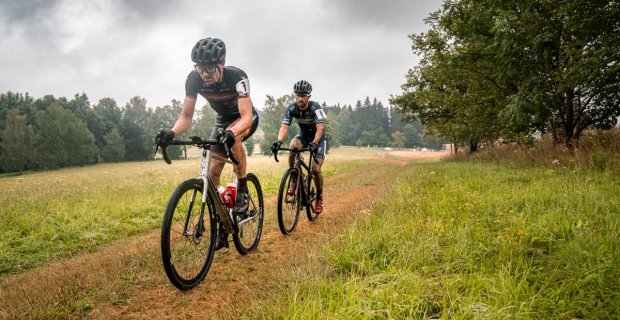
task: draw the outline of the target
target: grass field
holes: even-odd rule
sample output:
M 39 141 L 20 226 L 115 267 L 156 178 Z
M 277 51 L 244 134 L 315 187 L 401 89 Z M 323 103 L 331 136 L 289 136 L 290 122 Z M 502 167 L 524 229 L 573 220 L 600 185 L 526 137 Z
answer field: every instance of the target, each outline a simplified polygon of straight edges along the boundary
M 5 177 L 0 179 L 0 233 L 0 275 L 19 272 L 52 261 L 72 256 L 116 240 L 121 240 L 160 226 L 164 208 L 169 196 L 179 182 L 185 179 L 196 177 L 198 172 L 199 159 L 177 160 L 170 166 L 161 161 L 107 164 Z M 323 169 L 325 178 L 367 165 L 374 158 L 377 150 L 363 150 L 355 148 L 344 148 L 331 153 Z M 287 165 L 286 156 L 282 156 L 278 164 L 271 158 L 256 155 L 250 158 L 249 171 L 256 173 L 261 181 L 265 196 L 276 194 L 282 173 Z M 232 177 L 232 169 L 227 165 L 223 175 L 228 183 Z
M 460 163 L 429 163 L 409 167 L 383 196 L 368 219 L 354 226 L 322 248 L 319 262 L 296 270 L 296 280 L 286 292 L 274 294 L 268 302 L 259 302 L 248 309 L 247 318 L 310 319 L 415 319 L 425 318 L 462 319 L 618 319 L 620 315 L 620 187 L 619 177 L 602 172 L 516 168 L 484 164 Z
M 619 319 L 620 311 L 620 183 L 613 171 L 569 167 L 541 168 L 488 163 L 422 161 L 412 162 L 377 149 L 339 148 L 330 155 L 326 164 L 328 211 L 315 223 L 302 222 L 292 237 L 284 237 L 277 231 L 273 200 L 286 160 L 279 163 L 261 155 L 251 159 L 251 170 L 259 176 L 267 197 L 271 197 L 260 247 L 255 253 L 242 257 L 231 250 L 220 251 L 206 282 L 190 292 L 180 292 L 171 286 L 162 271 L 157 235 L 162 212 L 171 190 L 183 179 L 196 176 L 197 160 L 176 161 L 171 167 L 159 161 L 86 167 L 0 178 L 0 271 L 0 318 L 111 318 L 186 317 L 266 319 L 507 319 Z M 51 287 L 41 291 L 32 287 L 38 284 Z M 82 253 L 95 251 L 82 261 Z

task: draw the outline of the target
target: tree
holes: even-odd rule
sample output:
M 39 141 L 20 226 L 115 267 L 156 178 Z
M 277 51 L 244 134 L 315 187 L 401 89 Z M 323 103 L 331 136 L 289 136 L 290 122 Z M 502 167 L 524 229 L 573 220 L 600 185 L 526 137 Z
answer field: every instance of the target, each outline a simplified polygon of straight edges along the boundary
M 325 123 L 326 137 L 327 146 L 326 153 L 333 147 L 338 147 L 341 145 L 340 138 L 340 127 L 338 119 L 330 114 L 326 111 L 328 118 Z
M 269 155 L 271 151 L 271 145 L 275 142 L 284 117 L 286 108 L 289 104 L 294 102 L 294 95 L 286 95 L 276 99 L 269 95 L 267 97 L 265 104 L 265 108 L 263 111 L 261 120 L 261 126 L 264 133 L 263 140 L 260 145 L 261 151 L 264 155 Z M 288 143 L 292 137 L 290 130 L 288 136 L 285 142 Z
M 121 123 L 122 115 L 122 110 L 118 106 L 115 100 L 111 98 L 101 98 L 97 104 L 92 107 L 94 111 L 98 116 L 101 119 L 105 132 L 108 133 L 114 129 L 118 129 Z
M 252 155 L 254 151 L 255 143 L 252 135 L 243 143 L 246 148 L 247 153 L 248 157 Z
M 619 88 L 620 39 L 617 35 L 620 28 L 620 6 L 611 1 L 527 1 L 509 6 L 496 4 L 502 11 L 497 15 L 501 22 L 496 28 L 494 42 L 497 47 L 498 67 L 511 66 L 510 71 L 500 79 L 511 77 L 519 90 L 508 98 L 508 106 L 502 115 L 505 119 L 517 119 L 539 125 L 541 132 L 551 132 L 557 143 L 563 143 L 570 149 L 578 139 L 582 131 L 588 127 L 606 129 L 614 125 L 620 112 L 620 97 Z
M 191 131 L 193 135 L 201 136 L 206 138 L 210 136 L 214 128 L 217 114 L 211 107 L 208 102 L 196 113 L 198 114 L 194 118 Z
M 4 123 L 6 122 L 7 114 L 10 110 L 19 109 L 21 114 L 27 116 L 32 113 L 29 112 L 32 106 L 34 100 L 27 93 L 24 95 L 20 93 L 15 93 L 8 91 L 9 92 L 0 94 L 0 129 L 4 128 Z M 34 117 L 27 117 L 27 123 L 32 124 L 32 121 L 29 121 Z
M 124 144 L 127 151 L 124 160 L 131 161 L 140 161 L 150 159 L 153 153 L 153 138 L 157 131 L 147 132 L 146 128 L 148 119 L 151 113 L 146 106 L 146 99 L 135 96 L 127 103 L 123 109 L 123 115 L 119 129 L 120 133 L 124 138 Z
M 392 133 L 392 138 L 393 144 L 392 142 L 393 147 L 399 148 L 403 148 L 405 146 L 406 138 L 404 133 L 400 131 L 395 131 L 397 132 Z
M 402 121 L 400 114 L 396 112 L 396 108 L 390 106 L 390 120 L 391 128 L 392 132 L 401 132 L 404 136 L 404 147 L 410 148 L 421 147 L 422 145 L 422 140 L 424 133 L 424 129 L 420 122 L 416 118 L 407 123 Z
M 32 152 L 33 148 L 33 140 L 34 134 L 32 126 L 27 124 L 27 120 L 25 116 L 21 115 L 18 109 L 13 109 L 7 112 L 4 127 L 0 132 L 0 140 L 2 141 L 0 157 L 0 163 L 5 172 L 12 172 L 16 171 L 20 172 L 32 166 L 32 162 L 33 156 Z
M 149 112 L 144 130 L 143 139 L 144 149 L 149 151 L 148 157 L 150 158 L 154 155 L 155 147 L 153 140 L 153 138 L 159 129 L 167 129 L 172 128 L 180 114 L 182 109 L 181 102 L 173 99 L 170 105 L 166 105 L 162 107 L 156 107 L 154 112 Z M 180 159 L 184 154 L 185 146 L 174 146 L 172 145 L 167 147 L 167 152 L 170 159 Z M 175 137 L 177 139 L 182 139 L 193 134 L 184 133 L 183 135 Z
M 353 120 L 353 110 L 351 106 L 345 106 L 340 112 L 336 118 L 336 121 L 339 125 L 339 134 L 340 140 L 343 145 L 355 145 L 359 135 L 359 129 L 356 125 Z
M 355 127 L 356 136 L 365 131 L 377 131 L 375 129 L 379 128 L 382 133 L 386 136 L 390 133 L 388 111 L 376 98 L 371 102 L 369 97 L 367 97 L 362 104 L 359 100 L 351 115 L 351 125 Z
M 362 145 L 377 146 L 387 146 L 389 141 L 388 136 L 384 133 L 383 128 L 376 128 L 374 129 L 369 129 L 362 132 L 360 138 Z
M 36 115 L 36 122 L 34 148 L 37 154 L 37 160 L 39 168 L 49 169 L 86 164 L 95 162 L 95 155 L 96 149 L 94 136 L 88 129 L 85 123 L 71 112 L 59 104 L 54 102 L 46 111 L 38 111 Z
M 409 72 L 402 95 L 391 100 L 410 119 L 420 119 L 429 129 L 454 142 L 474 149 L 479 141 L 503 138 L 525 140 L 535 135 L 547 132 L 552 133 L 557 143 L 562 143 L 571 148 L 585 128 L 608 128 L 616 123 L 620 112 L 619 72 L 620 50 L 619 25 L 620 7 L 612 2 L 600 0 L 590 1 L 529 0 L 516 2 L 509 1 L 463 0 L 445 2 L 442 10 L 432 14 L 427 20 L 431 27 L 428 32 L 411 36 L 414 51 L 422 57 L 420 65 Z
M 115 128 L 105 135 L 105 144 L 102 150 L 103 161 L 108 162 L 118 162 L 122 160 L 126 153 L 123 142 L 123 138 L 120 134 L 117 128 Z
M 72 100 L 66 102 L 66 108 L 72 111 L 77 117 L 85 122 L 90 132 L 92 132 L 95 138 L 97 149 L 97 158 L 100 163 L 100 151 L 105 144 L 105 138 L 106 130 L 105 125 L 101 117 L 91 108 L 89 100 L 86 94 L 82 93 L 83 94 L 76 94 Z M 67 99 L 61 98 L 65 100 Z

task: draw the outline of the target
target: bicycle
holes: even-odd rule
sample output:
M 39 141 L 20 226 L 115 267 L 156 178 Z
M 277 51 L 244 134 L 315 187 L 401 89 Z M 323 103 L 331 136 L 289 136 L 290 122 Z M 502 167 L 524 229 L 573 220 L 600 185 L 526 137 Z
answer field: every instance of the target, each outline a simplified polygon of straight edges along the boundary
M 317 196 L 316 179 L 311 165 L 312 161 L 318 162 L 314 156 L 314 152 L 310 152 L 309 160 L 308 164 L 305 163 L 301 153 L 310 150 L 307 148 L 298 149 L 294 148 L 283 148 L 281 147 L 277 150 L 289 151 L 295 154 L 294 164 L 293 167 L 286 169 L 284 173 L 279 187 L 277 212 L 279 229 L 285 235 L 291 234 L 295 229 L 298 222 L 300 212 L 304 207 L 309 221 L 315 221 L 319 215 L 315 211 L 314 206 Z M 295 185 L 293 194 L 289 196 L 288 191 L 293 180 Z M 277 151 L 274 154 L 275 161 L 278 162 Z
M 221 223 L 226 231 L 233 236 L 233 240 L 236 250 L 243 256 L 257 248 L 261 236 L 264 214 L 263 194 L 258 178 L 252 173 L 247 174 L 249 206 L 248 211 L 243 214 L 233 214 L 234 203 L 225 203 L 217 189 L 208 170 L 211 158 L 215 157 L 227 163 L 239 163 L 224 143 L 226 153 L 230 160 L 211 154 L 210 147 L 221 143 L 220 139 L 203 139 L 192 135 L 188 140 L 174 140 L 170 143 L 161 147 L 164 160 L 169 164 L 171 163 L 166 151 L 167 145 L 192 145 L 203 149 L 198 178 L 188 179 L 179 184 L 171 196 L 166 207 L 161 232 L 161 250 L 164 269 L 171 283 L 180 290 L 188 290 L 199 284 L 207 275 L 214 256 L 218 227 Z M 236 184 L 237 180 L 236 174 L 233 179 Z

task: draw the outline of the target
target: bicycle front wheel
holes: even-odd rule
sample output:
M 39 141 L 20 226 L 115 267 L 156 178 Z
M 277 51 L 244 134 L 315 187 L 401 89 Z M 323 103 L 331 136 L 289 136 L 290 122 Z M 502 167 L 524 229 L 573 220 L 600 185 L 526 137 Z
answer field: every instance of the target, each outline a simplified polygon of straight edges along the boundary
M 309 221 L 314 221 L 319 216 L 314 210 L 318 193 L 317 194 L 316 179 L 313 174 L 306 175 L 306 181 L 304 181 L 305 194 L 306 198 L 306 211 Z
M 258 178 L 252 173 L 248 173 L 247 176 L 248 196 L 249 204 L 248 211 L 243 215 L 239 215 L 235 217 L 238 228 L 238 233 L 233 234 L 233 241 L 237 250 L 241 255 L 245 255 L 252 251 L 257 247 L 261 237 L 264 214 L 264 207 L 262 190 Z
M 301 185 L 298 183 L 299 171 L 295 168 L 288 168 L 285 172 L 282 178 L 278 194 L 278 204 L 277 208 L 278 224 L 282 234 L 287 235 L 294 231 L 298 222 L 300 210 L 300 190 Z M 294 192 L 291 196 L 287 192 L 292 183 L 294 186 Z
M 207 274 L 213 258 L 216 233 L 216 224 L 209 211 L 201 215 L 202 210 L 211 210 L 211 206 L 202 204 L 203 181 L 199 179 L 190 179 L 181 183 L 173 193 L 166 207 L 161 234 L 161 247 L 162 259 L 165 271 L 172 284 L 182 290 L 188 290 L 199 284 Z

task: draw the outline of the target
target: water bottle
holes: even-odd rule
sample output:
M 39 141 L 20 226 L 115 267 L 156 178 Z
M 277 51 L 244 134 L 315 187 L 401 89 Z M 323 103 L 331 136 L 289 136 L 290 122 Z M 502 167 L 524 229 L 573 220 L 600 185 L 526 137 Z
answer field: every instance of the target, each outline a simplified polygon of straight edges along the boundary
M 220 196 L 221 200 L 223 204 L 228 205 L 227 190 L 227 189 L 222 186 L 218 186 L 217 189 Z
M 235 207 L 236 193 L 236 184 L 234 183 L 230 183 L 227 185 L 226 192 L 228 201 L 227 203 L 230 209 Z

